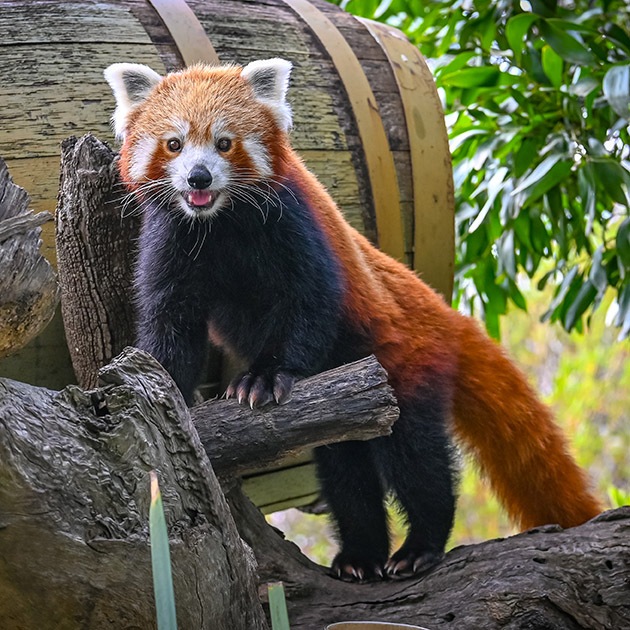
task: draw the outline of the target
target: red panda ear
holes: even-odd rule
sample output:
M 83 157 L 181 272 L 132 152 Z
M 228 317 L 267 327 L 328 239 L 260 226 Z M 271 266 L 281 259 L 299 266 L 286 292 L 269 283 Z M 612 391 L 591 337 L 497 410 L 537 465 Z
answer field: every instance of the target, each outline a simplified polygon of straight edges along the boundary
M 286 99 L 288 85 L 292 64 L 288 61 L 278 58 L 253 61 L 244 67 L 240 76 L 249 83 L 257 100 L 270 107 L 281 129 L 287 132 L 290 128 L 292 121 L 291 109 Z
M 117 139 L 123 139 L 125 134 L 127 118 L 130 111 L 137 105 L 145 100 L 155 85 L 161 81 L 162 77 L 146 65 L 126 63 L 114 63 L 104 70 L 104 75 L 112 90 L 116 101 L 116 109 L 112 117 L 112 122 Z

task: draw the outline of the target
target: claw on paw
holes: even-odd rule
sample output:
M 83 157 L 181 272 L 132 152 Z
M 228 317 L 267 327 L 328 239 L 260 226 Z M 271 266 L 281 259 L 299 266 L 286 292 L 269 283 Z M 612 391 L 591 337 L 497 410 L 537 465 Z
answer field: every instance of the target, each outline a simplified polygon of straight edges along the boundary
M 292 388 L 296 378 L 287 372 L 281 371 L 267 371 L 256 374 L 250 371 L 240 374 L 231 381 L 226 391 L 225 398 L 236 398 L 239 404 L 246 404 L 253 409 L 262 407 L 274 401 L 278 404 L 285 404 L 290 398 Z
M 384 579 L 385 576 L 384 571 L 383 562 L 370 558 L 361 558 L 354 555 L 341 552 L 337 556 L 333 561 L 331 569 L 334 576 L 344 581 L 359 582 L 373 581 L 377 579 Z
M 440 562 L 444 554 L 429 551 L 417 552 L 403 547 L 399 550 L 385 563 L 385 570 L 388 576 L 395 577 L 406 577 L 427 571 Z

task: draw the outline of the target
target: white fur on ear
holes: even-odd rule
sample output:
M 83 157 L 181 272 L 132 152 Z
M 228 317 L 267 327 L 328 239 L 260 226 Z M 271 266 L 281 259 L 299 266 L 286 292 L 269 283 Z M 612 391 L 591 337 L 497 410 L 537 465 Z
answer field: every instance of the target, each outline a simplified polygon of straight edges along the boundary
M 287 131 L 291 128 L 292 118 L 291 108 L 286 100 L 286 96 L 292 64 L 286 60 L 277 58 L 253 61 L 244 67 L 240 76 L 251 85 L 257 100 L 271 108 L 281 129 Z
M 114 63 L 104 70 L 104 75 L 112 90 L 116 101 L 116 109 L 112 117 L 112 122 L 116 136 L 119 140 L 124 138 L 128 114 L 134 107 L 145 100 L 155 85 L 161 81 L 162 77 L 148 66 L 140 64 L 124 63 Z

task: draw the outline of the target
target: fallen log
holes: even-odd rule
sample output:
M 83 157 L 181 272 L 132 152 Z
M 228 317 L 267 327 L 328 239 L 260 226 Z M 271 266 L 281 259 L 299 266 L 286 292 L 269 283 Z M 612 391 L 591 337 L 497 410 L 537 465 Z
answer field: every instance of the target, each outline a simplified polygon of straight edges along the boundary
M 351 620 L 405 623 L 433 630 L 619 630 L 630 628 L 630 506 L 606 512 L 580 527 L 565 530 L 553 525 L 533 529 L 511 537 L 458 547 L 449 552 L 441 563 L 427 573 L 410 579 L 362 584 L 341 582 L 303 556 L 295 545 L 286 541 L 266 524 L 265 520 L 239 489 L 235 488 L 226 495 L 241 536 L 254 550 L 258 563 L 260 581 L 282 580 L 287 594 L 291 630 L 320 630 L 331 623 Z
M 387 375 L 374 356 L 367 358 L 296 383 L 290 401 L 280 407 L 270 406 L 261 410 L 252 410 L 232 400 L 218 400 L 202 403 L 191 410 L 192 419 L 217 474 L 222 478 L 238 476 L 272 467 L 284 458 L 298 455 L 304 451 L 327 443 L 351 440 L 364 440 L 391 434 L 391 428 L 399 413 L 393 392 L 387 381 Z
M 292 630 L 320 630 L 330 623 L 346 620 L 389 620 L 436 628 L 496 630 L 500 628 L 615 629 L 630 627 L 630 600 L 626 595 L 630 574 L 630 507 L 611 511 L 578 528 L 541 527 L 507 539 L 456 548 L 431 572 L 408 580 L 358 584 L 341 583 L 302 555 L 296 546 L 282 539 L 232 481 L 228 485 L 228 508 L 179 391 L 158 363 L 139 350 L 129 349 L 102 370 L 102 387 L 88 392 L 72 385 L 58 393 L 0 378 L 0 556 L 0 617 L 4 628 L 56 628 L 67 618 L 86 628 L 153 627 L 153 610 L 147 534 L 148 471 L 158 469 L 169 529 L 178 615 L 181 628 L 265 628 L 255 586 L 279 580 L 285 583 Z M 331 388 L 326 375 L 298 384 L 295 401 L 316 399 Z M 273 422 L 282 407 L 242 415 L 242 422 Z M 234 406 L 230 401 L 207 403 L 203 415 L 209 419 L 212 406 Z M 235 424 L 235 435 L 247 433 L 247 426 Z M 235 450 L 248 439 L 243 436 L 231 446 Z M 338 436 L 346 435 L 340 415 Z M 250 548 L 254 551 L 258 565 L 257 576 Z M 322 391 L 306 393 L 311 387 Z

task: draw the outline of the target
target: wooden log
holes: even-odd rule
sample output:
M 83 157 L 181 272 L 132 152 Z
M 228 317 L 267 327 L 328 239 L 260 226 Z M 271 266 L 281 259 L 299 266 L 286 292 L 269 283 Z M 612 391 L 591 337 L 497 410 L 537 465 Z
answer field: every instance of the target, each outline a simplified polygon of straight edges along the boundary
M 135 258 L 135 246 L 140 224 L 140 213 L 133 199 L 127 197 L 116 172 L 115 153 L 104 143 L 89 134 L 79 139 L 72 137 L 65 140 L 62 145 L 60 190 L 56 215 L 56 241 L 61 294 L 61 305 L 68 346 L 78 384 L 85 388 L 96 387 L 98 370 L 133 342 L 133 262 Z
M 305 450 L 328 443 L 350 440 L 365 440 L 390 434 L 392 425 L 399 415 L 392 389 L 388 384 L 386 373 L 374 356 L 315 376 L 296 383 L 291 400 L 281 407 L 270 406 L 261 410 L 252 410 L 232 400 L 209 401 L 191 409 L 192 420 L 215 470 L 222 478 L 245 474 L 271 467 L 285 457 L 298 455 Z
M 294 544 L 286 541 L 266 521 L 237 487 L 226 494 L 241 536 L 254 550 L 258 563 L 260 581 L 279 580 L 285 584 L 291 630 L 320 630 L 335 622 L 356 620 L 404 623 L 435 630 L 616 630 L 630 627 L 630 598 L 627 593 L 630 576 L 630 506 L 606 512 L 580 527 L 564 530 L 557 526 L 540 527 L 514 536 L 456 548 L 449 552 L 441 563 L 425 574 L 409 579 L 362 584 L 341 582 L 303 556 Z
M 285 584 L 292 630 L 320 630 L 332 622 L 353 620 L 394 621 L 433 629 L 484 630 L 550 629 L 562 630 L 630 628 L 630 601 L 626 595 L 630 574 L 630 507 L 610 511 L 577 528 L 541 527 L 510 538 L 453 549 L 432 571 L 412 579 L 358 584 L 341 582 L 303 556 L 295 545 L 284 540 L 234 484 L 230 484 L 227 507 L 182 399 L 172 380 L 149 355 L 130 348 L 101 371 L 102 388 L 88 393 L 74 386 L 57 393 L 0 378 L 0 579 L 0 617 L 4 628 L 27 630 L 80 626 L 85 628 L 154 627 L 147 534 L 148 471 L 155 468 L 159 473 L 169 529 L 179 623 L 181 628 L 262 628 L 266 626 L 257 601 L 252 548 L 258 563 L 258 585 L 280 580 Z M 233 523 L 247 546 L 242 546 Z
M 243 545 L 179 391 L 153 358 L 133 350 L 120 356 L 103 371 L 108 403 L 106 411 L 97 405 L 99 397 L 71 385 L 59 393 L 0 378 L 0 615 L 0 626 L 7 630 L 39 630 L 67 628 L 155 628 L 155 617 L 148 534 L 149 470 L 158 472 L 169 532 L 175 596 L 180 629 L 250 630 L 267 628 L 257 593 L 254 561 L 250 550 Z
M 40 252 L 41 238 L 41 225 L 53 219 L 47 211 L 36 214 L 28 209 L 30 201 L 27 192 L 13 183 L 4 159 L 0 158 L 0 358 L 6 357 L 22 348 L 48 324 L 53 316 L 59 297 L 55 275 L 50 265 Z

